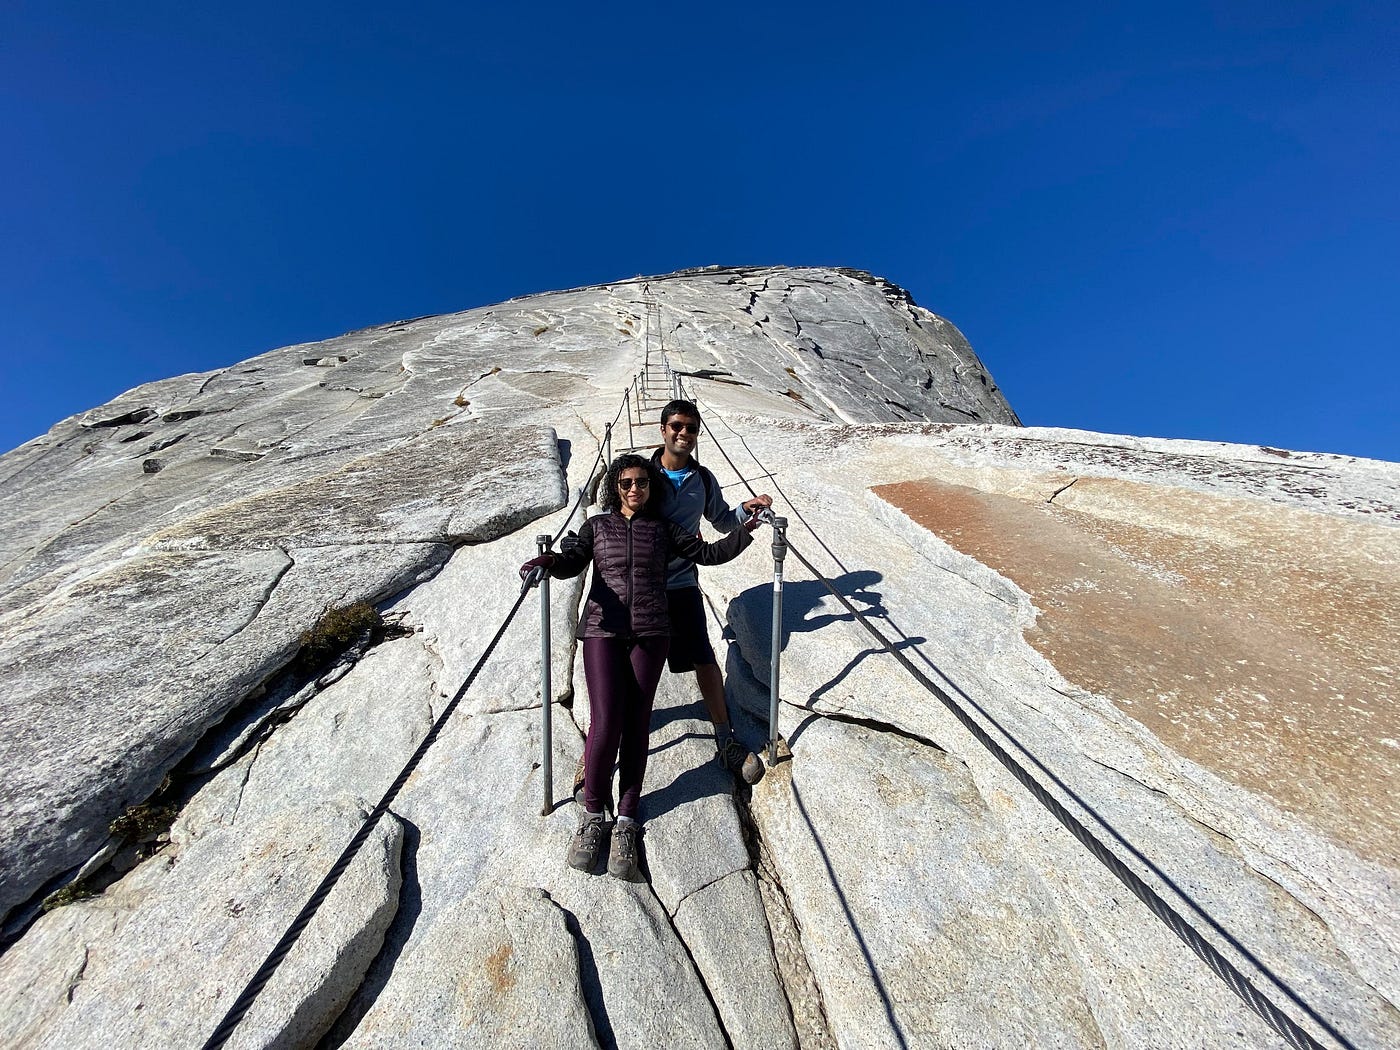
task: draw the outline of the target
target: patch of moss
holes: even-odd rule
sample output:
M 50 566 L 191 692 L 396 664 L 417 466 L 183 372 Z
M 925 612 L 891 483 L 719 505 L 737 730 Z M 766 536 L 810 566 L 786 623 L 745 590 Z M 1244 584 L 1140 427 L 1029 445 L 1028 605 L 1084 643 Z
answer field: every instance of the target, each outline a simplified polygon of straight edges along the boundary
M 327 609 L 315 626 L 300 635 L 302 650 L 298 661 L 305 667 L 314 668 L 328 662 L 350 647 L 357 639 L 366 634 L 372 636 L 383 631 L 383 620 L 378 610 L 371 604 L 361 601 L 347 606 Z
M 139 842 L 168 831 L 179 813 L 179 809 L 176 805 L 147 803 L 142 805 L 128 807 L 123 814 L 111 822 L 108 829 L 111 835 L 129 842 Z
M 43 900 L 41 907 L 42 911 L 48 912 L 67 905 L 98 896 L 99 894 L 81 881 L 74 881 L 51 894 Z

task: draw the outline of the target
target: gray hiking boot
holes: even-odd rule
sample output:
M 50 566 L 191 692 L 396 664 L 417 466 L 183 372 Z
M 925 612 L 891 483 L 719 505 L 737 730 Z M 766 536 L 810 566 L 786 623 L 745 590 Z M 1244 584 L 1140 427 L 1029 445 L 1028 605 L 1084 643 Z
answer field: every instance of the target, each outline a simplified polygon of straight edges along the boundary
M 641 833 L 641 826 L 636 820 L 619 820 L 613 830 L 608 865 L 608 874 L 621 879 L 632 880 L 637 873 L 638 845 Z
M 749 751 L 732 736 L 717 752 L 717 764 L 742 778 L 749 786 L 757 783 L 765 774 L 765 767 L 757 755 Z
M 569 866 L 582 871 L 591 872 L 596 866 L 600 855 L 606 826 L 603 816 L 599 815 L 586 815 L 572 840 L 567 860 Z

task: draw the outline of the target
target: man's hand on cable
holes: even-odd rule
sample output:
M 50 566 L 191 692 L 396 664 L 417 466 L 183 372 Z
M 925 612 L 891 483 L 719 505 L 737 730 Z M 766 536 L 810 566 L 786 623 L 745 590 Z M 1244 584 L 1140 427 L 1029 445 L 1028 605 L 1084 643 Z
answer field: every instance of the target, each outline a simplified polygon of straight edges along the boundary
M 551 554 L 543 554 L 524 563 L 519 570 L 522 580 L 528 583 L 537 582 L 543 575 L 555 563 L 555 556 Z M 537 576 L 535 570 L 539 571 Z
M 772 507 L 772 497 L 766 494 L 761 494 L 741 504 L 741 509 L 750 516 L 742 523 L 745 530 L 751 533 L 762 523 L 761 514 Z

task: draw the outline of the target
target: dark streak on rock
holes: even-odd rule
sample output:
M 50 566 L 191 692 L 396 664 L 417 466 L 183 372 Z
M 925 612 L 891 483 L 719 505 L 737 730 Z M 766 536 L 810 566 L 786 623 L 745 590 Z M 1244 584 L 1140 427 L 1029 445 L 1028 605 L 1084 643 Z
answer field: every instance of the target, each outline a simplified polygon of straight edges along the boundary
M 946 755 L 948 750 L 932 739 L 895 725 L 875 719 L 835 712 L 821 711 L 813 711 L 819 717 L 833 721 L 861 727 L 882 733 L 896 736 L 932 749 Z
M 68 1004 L 72 1004 L 75 992 L 78 986 L 82 982 L 90 957 L 90 948 L 85 945 L 82 962 L 72 977 L 66 992 L 65 1000 Z
M 788 1005 L 790 1022 L 801 1043 L 804 1028 L 816 1027 L 815 1044 L 821 1047 L 835 1046 L 820 986 L 815 981 L 801 936 L 801 928 L 751 810 L 752 787 L 737 781 L 734 800 L 751 866 L 759 885 L 760 899 L 763 903 L 770 946 L 774 954 L 775 972 Z M 773 898 L 784 925 L 790 927 L 796 951 L 806 972 L 803 989 L 790 987 L 789 982 L 793 977 L 778 960 L 779 953 L 773 931 L 767 895 Z M 799 998 L 813 1009 L 803 1011 L 803 1024 L 798 1021 Z M 741 654 L 738 659 L 748 668 Z
M 563 914 L 567 930 L 574 939 L 577 951 L 580 980 L 585 1004 L 593 1024 L 596 1039 L 601 1050 L 615 1050 L 618 1046 L 616 1036 L 609 1017 L 592 945 L 584 933 L 576 916 L 546 894 L 545 895 Z
M 345 1042 L 374 1005 L 392 977 L 396 966 L 414 930 L 422 909 L 422 893 L 417 867 L 417 856 L 422 835 L 417 826 L 403 816 L 390 810 L 390 815 L 398 820 L 403 829 L 403 842 L 400 857 L 401 884 L 396 912 L 386 932 L 383 944 L 379 952 L 367 968 L 361 985 L 351 996 L 345 1008 L 332 1024 L 314 1050 L 335 1050 Z
M 676 927 L 673 918 L 655 893 L 648 878 L 646 886 L 651 893 L 674 935 L 677 942 L 685 952 L 698 982 L 710 1006 L 718 1028 L 724 1041 L 725 1050 L 734 1050 L 734 1044 L 724 1023 L 722 1014 L 701 969 L 697 964 L 689 946 L 680 932 Z

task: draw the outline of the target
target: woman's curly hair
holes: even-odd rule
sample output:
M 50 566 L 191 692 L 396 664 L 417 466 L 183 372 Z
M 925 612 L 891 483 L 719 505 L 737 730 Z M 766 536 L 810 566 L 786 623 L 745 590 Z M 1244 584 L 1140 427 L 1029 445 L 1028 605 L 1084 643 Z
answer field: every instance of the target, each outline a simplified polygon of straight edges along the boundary
M 645 470 L 650 480 L 648 492 L 648 499 L 641 512 L 647 514 L 655 513 L 660 499 L 660 487 L 663 482 L 663 478 L 652 461 L 636 454 L 629 453 L 618 456 L 611 464 L 599 492 L 599 503 L 602 510 L 608 512 L 620 510 L 621 502 L 617 487 L 619 478 L 624 470 L 631 468 L 640 468 Z

